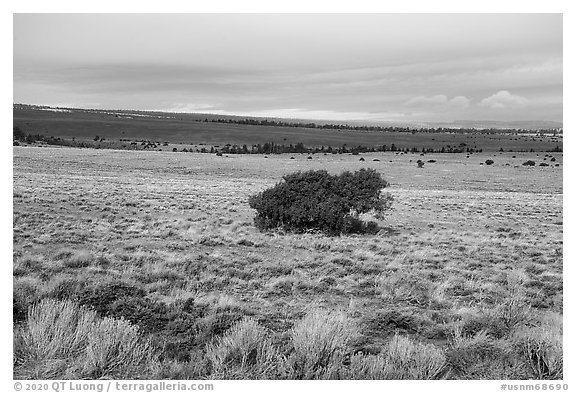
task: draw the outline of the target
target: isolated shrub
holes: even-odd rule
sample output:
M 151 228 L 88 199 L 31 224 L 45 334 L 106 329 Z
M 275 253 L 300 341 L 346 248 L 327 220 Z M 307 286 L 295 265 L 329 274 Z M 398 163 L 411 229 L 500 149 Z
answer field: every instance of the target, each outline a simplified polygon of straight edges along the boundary
M 524 166 L 535 166 L 536 163 L 534 162 L 536 161 L 530 160 L 527 161 L 522 164 Z
M 489 159 L 485 161 L 485 164 L 487 165 L 491 165 L 495 162 L 493 160 Z
M 380 191 L 389 184 L 373 169 L 361 169 L 353 174 L 349 172 L 345 172 L 340 175 L 331 175 L 325 170 L 301 172 L 290 174 L 283 177 L 284 181 L 271 188 L 249 198 L 249 206 L 256 210 L 255 225 L 261 230 L 267 230 L 275 228 L 282 228 L 288 231 L 301 232 L 308 230 L 319 230 L 332 235 L 343 233 L 360 232 L 367 227 L 358 219 L 358 215 L 373 211 L 379 216 L 390 207 L 392 199 L 390 195 L 383 195 Z

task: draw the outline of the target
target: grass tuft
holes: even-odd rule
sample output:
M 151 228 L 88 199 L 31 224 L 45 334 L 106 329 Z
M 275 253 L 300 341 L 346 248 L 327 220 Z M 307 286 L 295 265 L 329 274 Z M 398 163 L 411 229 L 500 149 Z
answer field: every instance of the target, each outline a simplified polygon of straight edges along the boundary
M 288 361 L 289 372 L 291 378 L 302 379 L 322 378 L 333 364 L 341 361 L 348 350 L 348 345 L 360 335 L 357 327 L 343 312 L 329 312 L 321 309 L 317 309 L 310 312 L 293 327 L 291 334 L 294 350 Z
M 279 359 L 279 354 L 273 347 L 267 333 L 266 329 L 260 325 L 252 318 L 245 318 L 232 327 L 224 336 L 217 338 L 206 346 L 206 356 L 212 367 L 211 379 L 252 379 L 269 378 L 278 371 Z

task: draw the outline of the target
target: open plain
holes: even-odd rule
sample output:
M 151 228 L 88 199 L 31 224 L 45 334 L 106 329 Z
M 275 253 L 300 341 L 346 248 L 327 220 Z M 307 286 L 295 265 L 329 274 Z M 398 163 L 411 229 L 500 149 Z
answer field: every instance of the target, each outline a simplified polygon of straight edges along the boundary
M 14 147 L 14 378 L 211 378 L 264 378 L 491 379 L 562 378 L 562 227 L 562 153 L 492 153 L 426 155 L 389 153 L 309 155 L 229 155 L 36 147 Z M 385 190 L 395 199 L 377 234 L 330 237 L 317 233 L 261 233 L 254 227 L 248 197 L 278 183 L 286 173 L 322 168 L 334 173 L 373 167 L 391 184 Z M 41 310 L 68 303 L 74 312 L 102 321 L 121 321 L 141 344 L 121 351 L 138 350 L 140 362 L 129 369 L 86 353 L 33 352 L 29 347 L 34 333 L 32 323 Z M 526 160 L 535 160 L 536 167 L 522 166 Z M 426 162 L 423 168 L 416 167 L 418 158 Z

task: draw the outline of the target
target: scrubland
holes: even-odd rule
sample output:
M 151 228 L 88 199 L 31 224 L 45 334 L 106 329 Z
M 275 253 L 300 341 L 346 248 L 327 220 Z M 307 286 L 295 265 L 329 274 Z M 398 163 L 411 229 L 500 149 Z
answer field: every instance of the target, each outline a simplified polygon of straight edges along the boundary
M 563 296 L 562 253 L 562 153 L 432 154 L 427 155 L 383 153 L 352 155 L 251 155 L 219 157 L 207 154 L 14 147 L 13 283 L 14 379 L 77 379 L 81 378 L 162 379 L 555 379 L 563 378 L 562 333 Z M 375 235 L 326 236 L 318 233 L 261 233 L 254 227 L 247 197 L 276 184 L 284 174 L 299 170 L 325 169 L 332 173 L 373 167 L 387 180 L 394 203 Z M 539 162 L 550 162 L 552 155 L 559 166 L 538 167 Z M 536 167 L 521 166 L 528 159 L 537 161 Z M 417 159 L 425 160 L 424 168 L 417 168 Z M 493 165 L 479 165 L 491 158 Z

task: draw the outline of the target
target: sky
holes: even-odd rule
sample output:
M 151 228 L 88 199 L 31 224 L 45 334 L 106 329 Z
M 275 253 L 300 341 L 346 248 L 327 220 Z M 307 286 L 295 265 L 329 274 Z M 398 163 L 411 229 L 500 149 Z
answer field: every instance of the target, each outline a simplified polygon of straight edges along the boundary
M 502 121 L 537 120 L 562 121 L 563 71 L 563 14 L 473 14 L 13 14 L 13 103 L 83 108 L 153 110 L 333 120 L 416 121 L 497 120 Z

